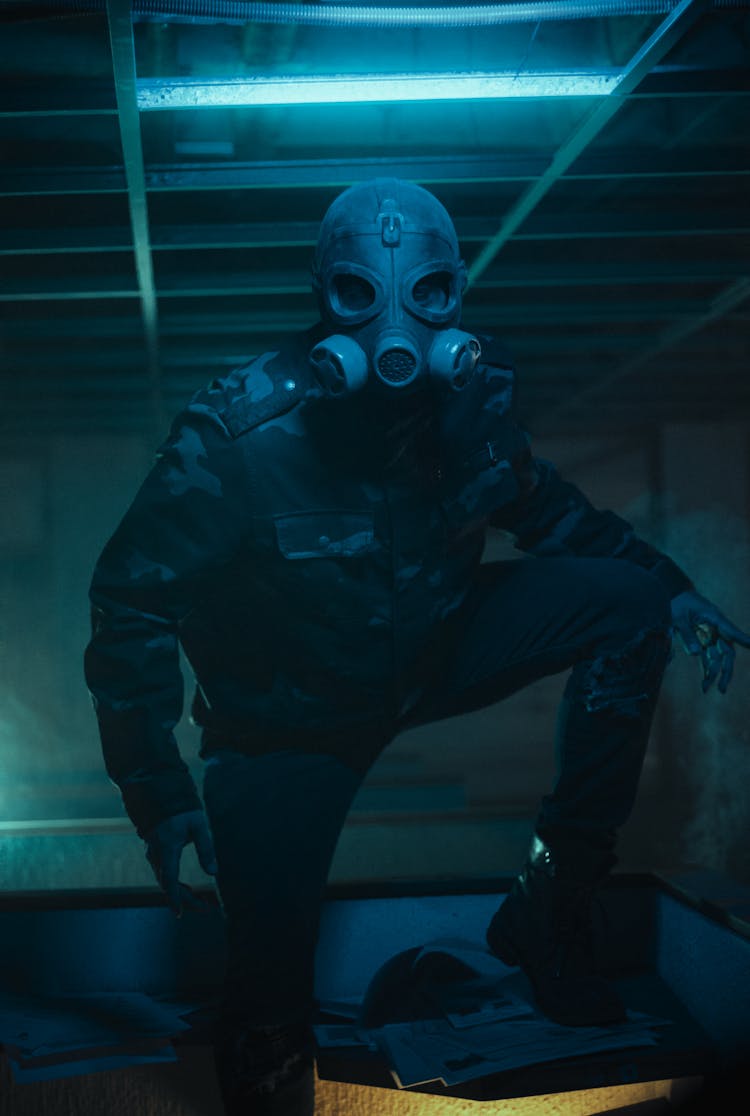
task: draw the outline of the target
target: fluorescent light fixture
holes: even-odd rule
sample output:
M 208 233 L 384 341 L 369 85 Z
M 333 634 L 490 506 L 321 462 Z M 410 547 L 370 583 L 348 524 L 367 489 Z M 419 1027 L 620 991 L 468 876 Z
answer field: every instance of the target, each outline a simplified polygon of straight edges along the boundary
M 265 77 L 230 79 L 171 78 L 137 79 L 137 99 L 140 111 L 275 105 L 346 104 L 377 102 L 404 102 L 554 97 L 599 97 L 612 93 L 620 82 L 619 71 L 600 72 L 520 73 L 458 73 Z

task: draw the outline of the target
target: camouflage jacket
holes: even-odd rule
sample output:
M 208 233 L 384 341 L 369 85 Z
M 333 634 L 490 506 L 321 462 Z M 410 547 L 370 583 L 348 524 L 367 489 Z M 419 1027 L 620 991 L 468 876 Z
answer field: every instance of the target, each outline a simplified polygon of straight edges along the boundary
M 484 362 L 468 387 L 436 404 L 419 394 L 397 400 L 320 398 L 311 381 L 306 354 L 319 335 L 315 330 L 294 337 L 277 353 L 266 353 L 199 392 L 176 419 L 155 463 L 96 565 L 91 588 L 95 631 L 86 652 L 86 677 L 97 712 L 106 767 L 141 835 L 166 816 L 201 805 L 189 772 L 173 736 L 183 705 L 180 643 L 195 673 L 194 721 L 237 742 L 276 732 L 318 732 L 400 715 L 419 696 L 433 669 L 439 630 L 465 598 L 482 555 L 488 524 L 514 533 L 519 548 L 534 555 L 620 556 L 653 570 L 675 595 L 691 582 L 668 558 L 637 537 L 628 523 L 608 511 L 598 511 L 548 463 L 535 458 L 512 412 L 513 371 L 498 342 L 481 334 Z

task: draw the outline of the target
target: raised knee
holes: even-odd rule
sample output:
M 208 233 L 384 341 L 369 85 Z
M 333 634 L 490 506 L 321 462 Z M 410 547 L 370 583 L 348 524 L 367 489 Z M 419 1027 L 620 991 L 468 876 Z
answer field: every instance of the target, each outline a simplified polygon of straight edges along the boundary
M 583 700 L 586 710 L 593 713 L 609 711 L 623 716 L 640 718 L 654 707 L 664 672 L 671 655 L 671 635 L 668 628 L 662 625 L 653 625 L 641 629 L 631 638 L 620 645 L 603 651 L 591 661 L 580 665 L 571 676 L 568 692 L 576 691 Z

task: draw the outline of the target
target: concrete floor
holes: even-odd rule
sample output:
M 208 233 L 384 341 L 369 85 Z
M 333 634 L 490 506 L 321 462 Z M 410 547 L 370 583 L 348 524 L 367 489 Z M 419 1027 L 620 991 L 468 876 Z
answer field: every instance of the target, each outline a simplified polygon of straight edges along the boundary
M 193 1046 L 185 1049 L 177 1063 L 154 1066 L 140 1066 L 51 1081 L 19 1085 L 14 1082 L 6 1058 L 0 1058 L 0 1116 L 122 1116 L 222 1116 L 223 1112 L 209 1047 Z M 315 1116 L 429 1116 L 488 1116 L 495 1113 L 505 1116 L 590 1116 L 661 1099 L 671 1099 L 676 1106 L 697 1087 L 701 1079 L 689 1078 L 676 1081 L 667 1080 L 490 1102 L 480 1102 L 371 1088 L 318 1080 Z

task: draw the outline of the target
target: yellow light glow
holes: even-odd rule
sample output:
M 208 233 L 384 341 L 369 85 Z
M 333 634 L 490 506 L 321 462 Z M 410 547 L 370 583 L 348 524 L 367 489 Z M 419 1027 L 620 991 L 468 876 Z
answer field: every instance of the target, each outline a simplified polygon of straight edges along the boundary
M 685 1096 L 685 1084 L 668 1079 L 595 1089 L 489 1101 L 478 1101 L 415 1092 L 383 1089 L 317 1079 L 316 1116 L 481 1116 L 501 1113 L 505 1116 L 587 1116 L 650 1100 L 672 1097 L 676 1085 L 681 1086 L 680 1095 Z M 697 1086 L 702 1079 L 683 1079 Z

